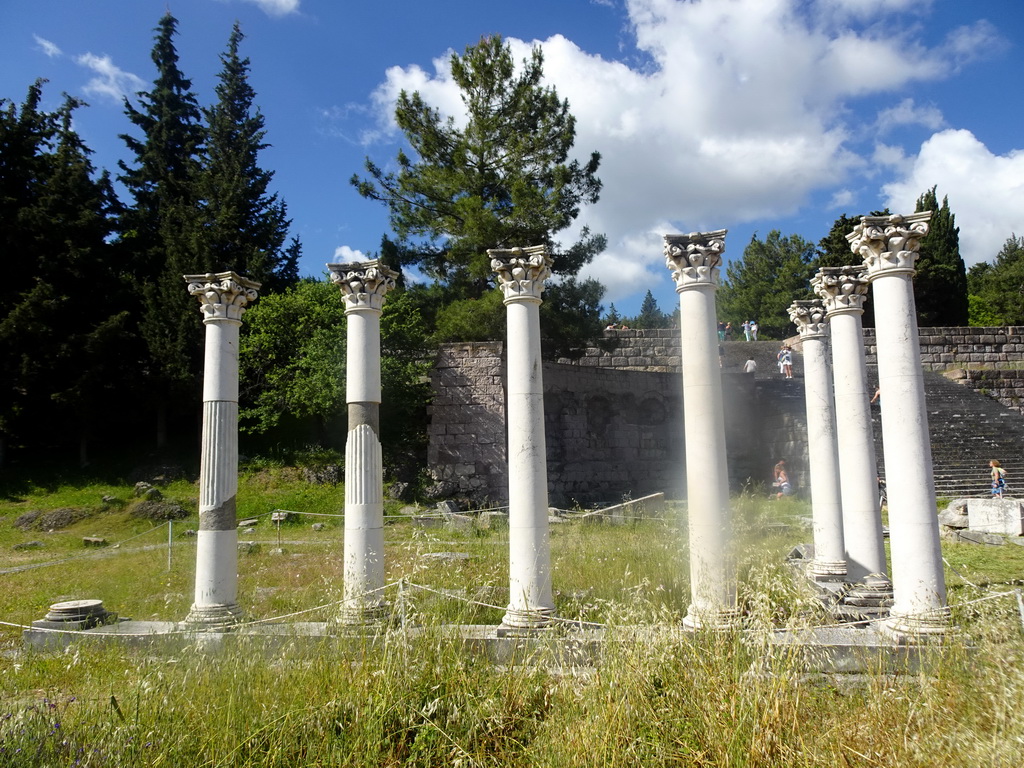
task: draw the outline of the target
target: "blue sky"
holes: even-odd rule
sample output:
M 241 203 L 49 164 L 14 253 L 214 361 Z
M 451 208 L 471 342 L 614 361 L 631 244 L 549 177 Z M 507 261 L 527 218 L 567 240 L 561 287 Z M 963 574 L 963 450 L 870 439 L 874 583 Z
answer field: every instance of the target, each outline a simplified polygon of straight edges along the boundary
M 285 200 L 304 246 L 303 273 L 321 275 L 326 262 L 374 252 L 388 227 L 384 207 L 359 197 L 347 182 L 368 156 L 386 167 L 402 144 L 391 117 L 399 89 L 416 90 L 458 121 L 460 103 L 447 71 L 448 56 L 490 34 L 503 34 L 521 60 L 533 44 L 544 47 L 546 77 L 570 103 L 578 122 L 578 156 L 601 151 L 604 189 L 600 202 L 584 210 L 578 223 L 608 236 L 609 248 L 584 273 L 602 280 L 619 311 L 635 312 L 648 288 L 666 311 L 677 301 L 660 249 L 663 233 L 727 228 L 726 258 L 738 258 L 754 233 L 762 237 L 775 228 L 817 242 L 841 213 L 854 215 L 885 207 L 910 213 L 919 194 L 934 185 L 947 196 L 961 230 L 961 250 L 968 264 L 991 259 L 1010 233 L 1024 234 L 1024 50 L 1024 3 L 1019 0 L 522 0 L 513 3 L 466 0 L 347 2 L 343 0 L 6 0 L 0 7 L 0 97 L 20 102 L 31 81 L 47 77 L 46 105 L 56 107 L 65 91 L 90 103 L 77 114 L 76 125 L 101 167 L 112 170 L 126 153 L 118 134 L 130 131 L 120 98 L 149 87 L 155 74 L 149 57 L 156 23 L 167 8 L 178 18 L 181 66 L 203 104 L 211 103 L 219 60 L 235 20 L 240 21 L 270 144 L 262 164 L 276 172 L 274 188 Z

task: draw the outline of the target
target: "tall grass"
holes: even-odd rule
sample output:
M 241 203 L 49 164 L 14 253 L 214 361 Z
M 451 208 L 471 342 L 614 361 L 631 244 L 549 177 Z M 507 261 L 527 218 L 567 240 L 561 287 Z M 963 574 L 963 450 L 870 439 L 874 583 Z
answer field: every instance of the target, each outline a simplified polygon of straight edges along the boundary
M 391 596 L 405 621 L 389 626 L 375 644 L 290 649 L 275 655 L 242 645 L 216 653 L 195 644 L 168 656 L 112 645 L 74 645 L 61 654 L 24 651 L 14 630 L 0 635 L 0 766 L 596 766 L 1020 766 L 1024 758 L 1024 644 L 1013 599 L 973 602 L 1016 577 L 1017 547 L 966 549 L 946 546 L 946 556 L 966 580 L 949 573 L 950 595 L 962 634 L 917 671 L 809 677 L 798 649 L 788 653 L 767 645 L 768 629 L 824 622 L 818 600 L 781 560 L 787 549 L 808 534 L 795 526 L 807 509 L 796 502 L 770 503 L 747 496 L 736 499 L 738 593 L 746 624 L 732 632 L 685 634 L 679 629 L 689 592 L 685 534 L 675 518 L 620 527 L 566 524 L 552 527 L 552 555 L 558 615 L 607 624 L 600 660 L 593 667 L 566 669 L 554 659 L 518 658 L 500 667 L 464 650 L 443 625 L 498 622 L 508 597 L 507 532 L 497 530 L 457 532 L 396 523 L 386 527 L 388 580 L 406 585 Z M 0 619 L 27 622 L 44 614 L 47 604 L 66 597 L 101 597 L 109 609 L 138 618 L 182 618 L 190 605 L 195 549 L 191 539 L 176 539 L 170 571 L 165 548 L 126 547 L 105 556 L 1 576 Z M 252 618 L 266 618 L 341 600 L 342 548 L 340 530 L 311 531 L 307 521 L 283 528 L 284 554 L 272 554 L 278 532 L 261 522 L 252 535 L 264 547 L 239 559 L 240 601 Z M 72 554 L 75 531 L 63 549 L 48 538 L 47 556 Z M 110 513 L 111 533 L 126 534 L 134 523 Z M 262 474 L 268 489 L 291 493 L 285 480 Z M 253 507 L 274 508 L 281 500 L 253 494 Z M 328 619 L 335 606 L 302 618 Z M 167 540 L 162 528 L 153 532 L 155 546 Z M 427 557 L 456 552 L 468 558 Z M 557 629 L 571 640 L 575 629 Z

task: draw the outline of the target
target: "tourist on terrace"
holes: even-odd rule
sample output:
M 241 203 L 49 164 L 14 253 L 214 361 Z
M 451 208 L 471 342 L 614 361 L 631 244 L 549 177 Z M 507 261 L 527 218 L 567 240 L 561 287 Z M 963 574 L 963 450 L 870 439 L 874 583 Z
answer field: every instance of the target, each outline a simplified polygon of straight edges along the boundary
M 991 492 L 994 497 L 1002 499 L 1006 488 L 1005 478 L 1006 474 L 1005 470 L 1002 468 L 999 460 L 993 460 L 988 464 L 991 468 Z

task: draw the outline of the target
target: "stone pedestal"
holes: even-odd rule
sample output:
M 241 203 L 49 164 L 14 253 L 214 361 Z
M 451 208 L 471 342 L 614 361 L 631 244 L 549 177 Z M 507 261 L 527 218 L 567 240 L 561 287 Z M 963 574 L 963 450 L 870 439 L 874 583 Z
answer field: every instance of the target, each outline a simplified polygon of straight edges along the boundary
M 848 237 L 853 251 L 864 258 L 875 307 L 876 335 L 885 464 L 890 481 L 887 486 L 894 603 L 884 628 L 898 640 L 915 642 L 948 633 L 950 627 L 940 546 L 934 483 L 912 276 L 920 240 L 927 232 L 931 211 L 905 216 L 865 216 Z
M 843 516 L 843 532 L 847 566 L 847 579 L 856 585 L 854 599 L 870 599 L 876 602 L 887 600 L 891 595 L 888 582 L 879 503 L 878 478 L 868 391 L 862 325 L 863 305 L 868 289 L 863 267 L 821 268 L 812 280 L 812 286 L 824 303 L 830 328 L 840 482 Z
M 552 591 L 548 515 L 548 496 L 539 310 L 544 283 L 551 273 L 551 260 L 544 245 L 522 248 L 488 250 L 492 270 L 496 273 L 507 310 L 507 400 L 506 406 L 509 519 L 510 602 L 501 626 L 515 631 L 540 629 L 549 626 L 555 609 Z
M 846 576 L 847 571 L 843 532 L 843 517 L 840 490 L 832 379 L 828 356 L 828 329 L 825 306 L 819 301 L 796 301 L 789 307 L 788 312 L 800 335 L 804 361 L 805 394 L 814 545 L 814 557 L 808 567 L 808 576 L 821 581 L 841 579 Z
M 237 622 L 243 613 L 237 603 L 237 543 L 236 504 L 238 461 L 237 436 L 238 406 L 238 341 L 241 318 L 248 304 L 256 299 L 260 284 L 239 276 L 233 272 L 184 276 L 190 293 L 200 300 L 206 332 L 203 392 L 203 417 L 200 482 L 199 521 L 194 603 L 185 621 L 192 627 L 216 630 Z
M 339 617 L 341 624 L 358 625 L 374 623 L 386 615 L 385 582 L 382 451 L 379 436 L 379 411 L 381 398 L 380 347 L 380 318 L 387 293 L 395 287 L 397 273 L 375 260 L 363 262 L 327 264 L 333 282 L 340 288 L 345 308 L 347 332 L 346 397 L 348 412 L 348 433 L 346 443 L 344 539 L 344 602 Z
M 1024 504 L 1020 501 L 1013 499 L 971 499 L 967 501 L 968 526 L 971 530 L 985 533 L 1015 536 L 1024 536 Z
M 730 533 L 729 493 L 715 298 L 726 230 L 665 236 L 666 265 L 671 270 L 680 299 L 682 373 L 691 585 L 691 603 L 683 624 L 692 628 L 714 628 L 730 626 L 736 618 L 735 585 L 728 548 Z

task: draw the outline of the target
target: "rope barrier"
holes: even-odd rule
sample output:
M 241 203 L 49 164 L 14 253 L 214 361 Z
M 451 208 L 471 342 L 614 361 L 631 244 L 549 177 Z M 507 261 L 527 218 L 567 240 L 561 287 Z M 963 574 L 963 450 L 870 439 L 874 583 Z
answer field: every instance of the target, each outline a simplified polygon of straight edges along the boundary
M 87 552 L 58 560 L 41 563 L 33 563 L 0 570 L 0 575 L 8 574 L 70 562 L 77 560 L 95 558 L 107 556 L 114 550 L 121 548 L 125 544 L 159 530 L 161 531 L 166 527 L 163 523 L 148 530 L 97 551 Z

